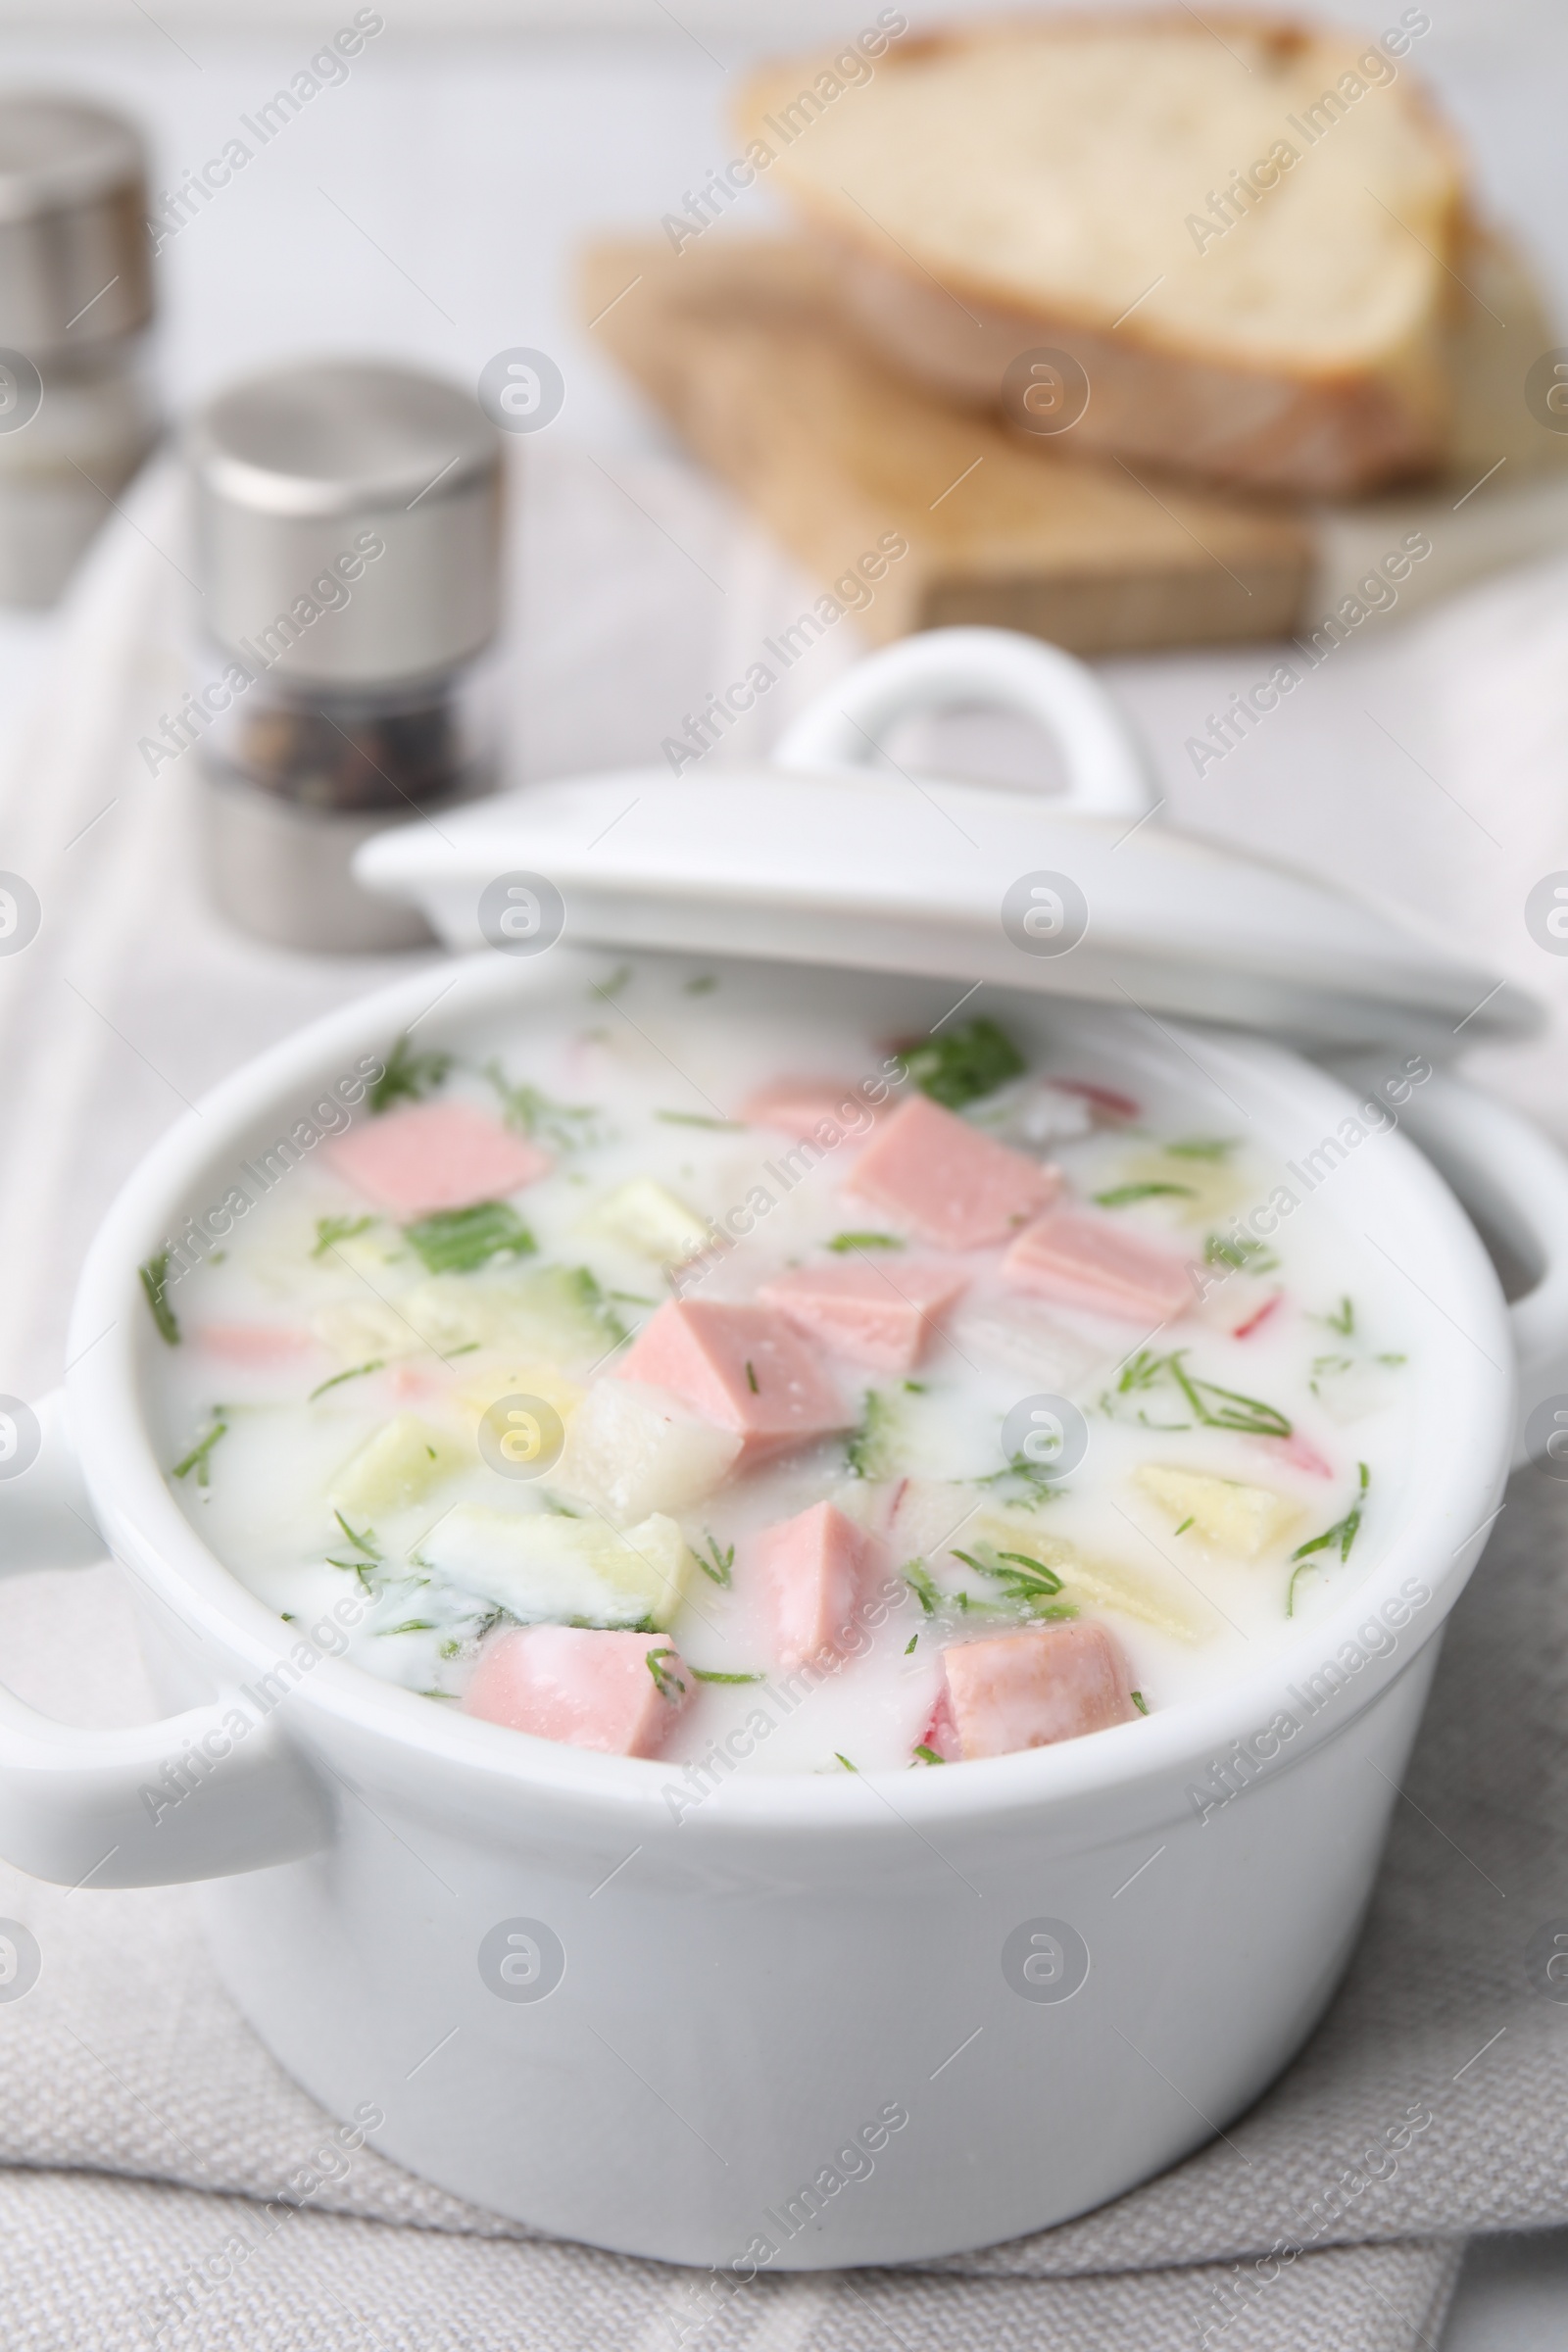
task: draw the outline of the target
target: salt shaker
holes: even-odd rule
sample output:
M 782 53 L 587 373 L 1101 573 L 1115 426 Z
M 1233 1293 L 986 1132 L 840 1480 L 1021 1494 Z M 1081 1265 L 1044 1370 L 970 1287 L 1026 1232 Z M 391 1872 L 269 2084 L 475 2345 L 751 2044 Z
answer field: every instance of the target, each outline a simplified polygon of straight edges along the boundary
M 219 908 L 242 929 L 280 946 L 331 952 L 384 951 L 425 943 L 432 936 L 416 911 L 373 899 L 353 881 L 352 856 L 372 833 L 482 794 L 496 782 L 493 646 L 499 621 L 502 481 L 499 435 L 467 392 L 393 364 L 336 360 L 303 364 L 249 379 L 216 398 L 196 419 L 191 438 L 202 645 L 182 719 L 200 740 L 205 864 Z
M 151 446 L 159 425 L 147 360 L 154 302 L 143 149 L 134 126 L 105 109 L 57 94 L 0 93 L 0 603 L 37 608 L 54 602 L 90 538 L 112 513 L 114 500 Z

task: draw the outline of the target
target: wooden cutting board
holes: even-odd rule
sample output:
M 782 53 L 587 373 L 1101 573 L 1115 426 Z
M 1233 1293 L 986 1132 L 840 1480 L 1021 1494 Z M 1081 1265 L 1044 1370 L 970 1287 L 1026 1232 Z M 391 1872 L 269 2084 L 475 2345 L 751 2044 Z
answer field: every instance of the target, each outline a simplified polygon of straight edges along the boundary
M 1532 432 L 1509 368 L 1491 370 L 1509 413 L 1470 420 L 1469 447 L 1509 453 L 1488 485 L 1473 489 L 1484 467 L 1465 457 L 1464 475 L 1344 509 L 1298 509 L 1247 501 L 1112 462 L 1078 458 L 1063 440 L 1028 439 L 980 415 L 954 408 L 894 372 L 844 329 L 818 259 L 800 244 L 718 238 L 676 255 L 663 243 L 606 241 L 584 255 L 581 304 L 593 340 L 634 376 L 699 458 L 728 481 L 829 594 L 836 579 L 877 644 L 916 630 L 962 623 L 1017 627 L 1086 656 L 1291 635 L 1313 627 L 1408 532 L 1425 532 L 1433 554 L 1408 571 L 1398 599 L 1404 612 L 1490 570 L 1568 543 L 1568 438 Z M 892 541 L 905 547 L 869 581 L 867 559 Z

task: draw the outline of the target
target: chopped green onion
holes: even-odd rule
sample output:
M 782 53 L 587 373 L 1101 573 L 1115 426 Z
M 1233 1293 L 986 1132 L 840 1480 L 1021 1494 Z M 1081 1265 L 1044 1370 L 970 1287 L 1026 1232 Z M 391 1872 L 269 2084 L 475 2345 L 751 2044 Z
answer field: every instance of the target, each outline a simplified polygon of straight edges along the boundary
M 903 1072 L 923 1093 L 946 1107 L 956 1110 L 991 1094 L 1025 1071 L 1028 1063 L 1013 1042 L 995 1021 L 981 1015 L 940 1037 L 933 1036 L 904 1052 L 899 1057 Z
M 404 1228 L 405 1235 L 431 1273 L 471 1272 L 500 1255 L 519 1256 L 533 1253 L 536 1246 L 533 1236 L 507 1202 L 484 1200 L 462 1209 L 440 1211 Z

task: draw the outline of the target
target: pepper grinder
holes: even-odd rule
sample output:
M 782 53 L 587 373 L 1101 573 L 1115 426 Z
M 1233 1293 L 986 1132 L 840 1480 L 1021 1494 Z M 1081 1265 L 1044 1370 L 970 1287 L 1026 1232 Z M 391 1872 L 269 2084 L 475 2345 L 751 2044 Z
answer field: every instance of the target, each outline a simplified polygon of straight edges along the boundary
M 77 560 L 155 439 L 159 423 L 147 367 L 153 293 L 143 149 L 135 127 L 108 111 L 68 97 L 11 92 L 0 96 L 0 603 L 43 607 L 58 597 Z
M 326 360 L 253 377 L 216 398 L 197 418 L 190 438 L 203 645 L 180 720 L 200 741 L 205 861 L 210 890 L 222 913 L 251 935 L 291 948 L 343 953 L 386 951 L 427 943 L 432 936 L 418 912 L 372 898 L 353 881 L 353 854 L 372 833 L 486 793 L 495 786 L 494 663 L 484 659 L 498 631 L 502 496 L 500 438 L 471 396 L 450 383 L 389 364 Z

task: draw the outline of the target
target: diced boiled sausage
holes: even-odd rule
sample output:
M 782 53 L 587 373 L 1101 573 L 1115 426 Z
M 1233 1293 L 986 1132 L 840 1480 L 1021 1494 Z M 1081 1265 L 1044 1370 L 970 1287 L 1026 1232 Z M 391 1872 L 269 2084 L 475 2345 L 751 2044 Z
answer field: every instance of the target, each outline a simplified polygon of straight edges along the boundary
M 855 1417 L 809 1345 L 774 1307 L 715 1301 L 668 1300 L 661 1306 L 614 1368 L 616 1375 L 669 1391 L 696 1414 L 741 1437 L 742 1467 L 851 1425 Z
M 878 1370 L 908 1371 L 920 1360 L 940 1317 L 966 1286 L 967 1275 L 939 1266 L 909 1261 L 895 1253 L 890 1264 L 861 1259 L 791 1269 L 761 1286 L 759 1296 L 836 1353 Z
M 828 1078 L 783 1077 L 753 1093 L 742 1106 L 742 1116 L 751 1124 L 771 1128 L 798 1140 L 814 1137 L 825 1120 L 843 1136 L 861 1136 L 868 1132 L 877 1110 L 854 1083 Z
M 1196 1298 L 1187 1261 L 1107 1220 L 1057 1207 L 1031 1225 L 1016 1239 L 1004 1261 L 1004 1273 L 1021 1287 L 1065 1304 L 1137 1321 L 1164 1322 L 1176 1319 L 1193 1307 Z
M 386 1214 L 402 1223 L 504 1197 L 541 1177 L 553 1164 L 550 1156 L 484 1114 L 460 1101 L 411 1104 L 356 1127 L 327 1147 L 327 1157 L 335 1172 Z
M 539 1624 L 496 1633 L 485 1642 L 462 1705 L 467 1714 L 538 1737 L 604 1753 L 647 1758 L 656 1755 L 697 1690 L 694 1676 L 664 1635 Z
M 1060 1172 L 983 1135 L 957 1115 L 923 1097 L 915 1097 L 880 1125 L 845 1181 L 843 1189 L 876 1204 L 927 1243 L 954 1250 L 976 1249 L 1007 1240 L 1053 1200 L 1062 1182 Z
M 752 1547 L 752 1564 L 771 1625 L 779 1661 L 788 1669 L 815 1657 L 841 1656 L 861 1645 L 855 1640 L 858 1613 L 870 1595 L 883 1559 L 879 1540 L 848 1518 L 836 1505 L 825 1501 L 760 1533 Z
M 948 1705 L 959 1754 L 966 1760 L 1036 1748 L 1135 1719 L 1127 1665 L 1118 1643 L 1105 1628 L 1095 1622 L 1069 1622 L 951 1646 L 944 1653 Z

